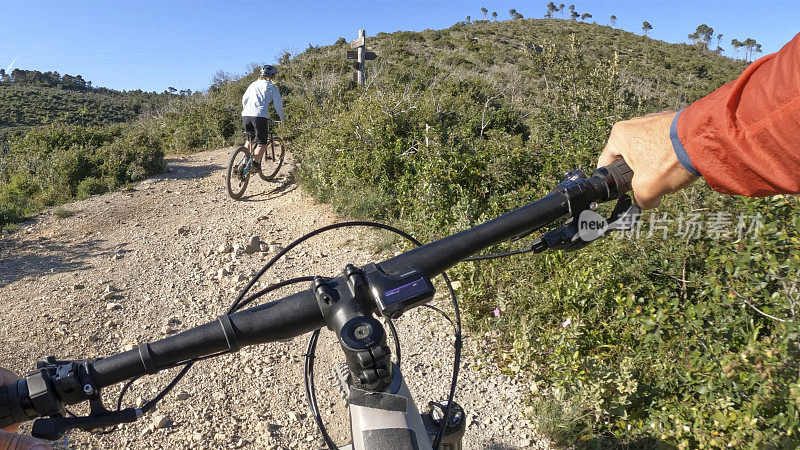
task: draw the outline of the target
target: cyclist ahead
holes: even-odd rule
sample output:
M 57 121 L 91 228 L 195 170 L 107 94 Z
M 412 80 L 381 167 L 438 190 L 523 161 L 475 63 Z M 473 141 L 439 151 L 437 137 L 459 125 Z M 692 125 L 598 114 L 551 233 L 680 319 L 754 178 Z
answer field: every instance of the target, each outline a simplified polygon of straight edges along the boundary
M 265 151 L 268 137 L 269 121 L 268 106 L 272 103 L 281 121 L 285 120 L 282 100 L 278 89 L 272 82 L 278 70 L 272 65 L 263 65 L 260 70 L 260 78 L 249 85 L 242 99 L 243 110 L 241 114 L 244 127 L 246 133 L 255 133 L 257 145 L 254 152 L 254 161 L 253 166 L 255 171 L 261 172 L 261 160 Z M 250 144 L 248 136 L 247 148 Z

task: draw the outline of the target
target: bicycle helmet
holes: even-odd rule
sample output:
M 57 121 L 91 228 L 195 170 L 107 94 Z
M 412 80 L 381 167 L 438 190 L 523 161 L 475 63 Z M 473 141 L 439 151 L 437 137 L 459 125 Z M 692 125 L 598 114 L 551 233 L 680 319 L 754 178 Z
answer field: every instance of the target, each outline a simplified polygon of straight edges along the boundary
M 274 66 L 270 65 L 265 65 L 261 67 L 260 71 L 260 75 L 263 77 L 272 77 L 276 75 L 278 71 L 277 70 Z

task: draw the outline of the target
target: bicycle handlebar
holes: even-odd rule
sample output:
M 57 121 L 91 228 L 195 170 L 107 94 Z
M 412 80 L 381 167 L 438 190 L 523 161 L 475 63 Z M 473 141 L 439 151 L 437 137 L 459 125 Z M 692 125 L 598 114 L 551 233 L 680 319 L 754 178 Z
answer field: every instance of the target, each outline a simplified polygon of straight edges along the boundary
M 152 374 L 192 359 L 237 350 L 244 346 L 266 343 L 301 335 L 326 325 L 315 295 L 310 288 L 279 300 L 231 314 L 156 342 L 142 344 L 136 349 L 80 365 L 73 362 L 74 373 L 59 373 L 55 371 L 45 376 L 41 370 L 7 386 L 0 386 L 0 428 L 41 417 L 60 413 L 63 406 L 90 399 L 99 389 L 146 374 Z M 568 175 L 567 179 L 545 197 L 482 224 L 419 247 L 382 262 L 378 266 L 389 275 L 417 269 L 431 279 L 476 252 L 516 236 L 521 236 L 572 213 L 586 209 L 593 203 L 613 200 L 630 190 L 631 171 L 623 159 L 594 171 L 591 177 Z M 76 388 L 85 391 L 85 396 L 74 392 Z

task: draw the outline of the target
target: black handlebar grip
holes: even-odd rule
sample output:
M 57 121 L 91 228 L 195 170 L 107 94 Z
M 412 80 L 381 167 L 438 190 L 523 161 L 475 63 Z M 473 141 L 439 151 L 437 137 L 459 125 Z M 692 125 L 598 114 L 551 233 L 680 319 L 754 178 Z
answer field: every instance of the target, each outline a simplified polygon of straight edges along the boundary
M 19 383 L 24 383 L 23 379 L 8 385 L 0 385 L 0 429 L 19 423 L 26 422 L 30 419 L 23 409 L 19 393 L 21 387 Z
M 631 182 L 634 174 L 632 170 L 625 161 L 624 159 L 620 159 L 604 167 L 612 177 L 616 185 L 617 195 L 621 195 L 632 190 Z

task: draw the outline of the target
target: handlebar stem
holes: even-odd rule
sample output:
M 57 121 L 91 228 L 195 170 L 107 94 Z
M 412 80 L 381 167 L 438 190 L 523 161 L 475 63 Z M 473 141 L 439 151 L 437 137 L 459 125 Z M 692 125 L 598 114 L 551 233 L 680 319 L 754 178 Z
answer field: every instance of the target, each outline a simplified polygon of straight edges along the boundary
M 383 391 L 392 381 L 391 353 L 386 343 L 386 334 L 382 324 L 372 316 L 375 306 L 369 294 L 368 284 L 362 270 L 348 263 L 340 277 L 331 280 L 319 277 L 313 282 L 312 288 L 328 328 L 335 332 L 345 356 L 354 384 L 361 389 L 376 391 Z

